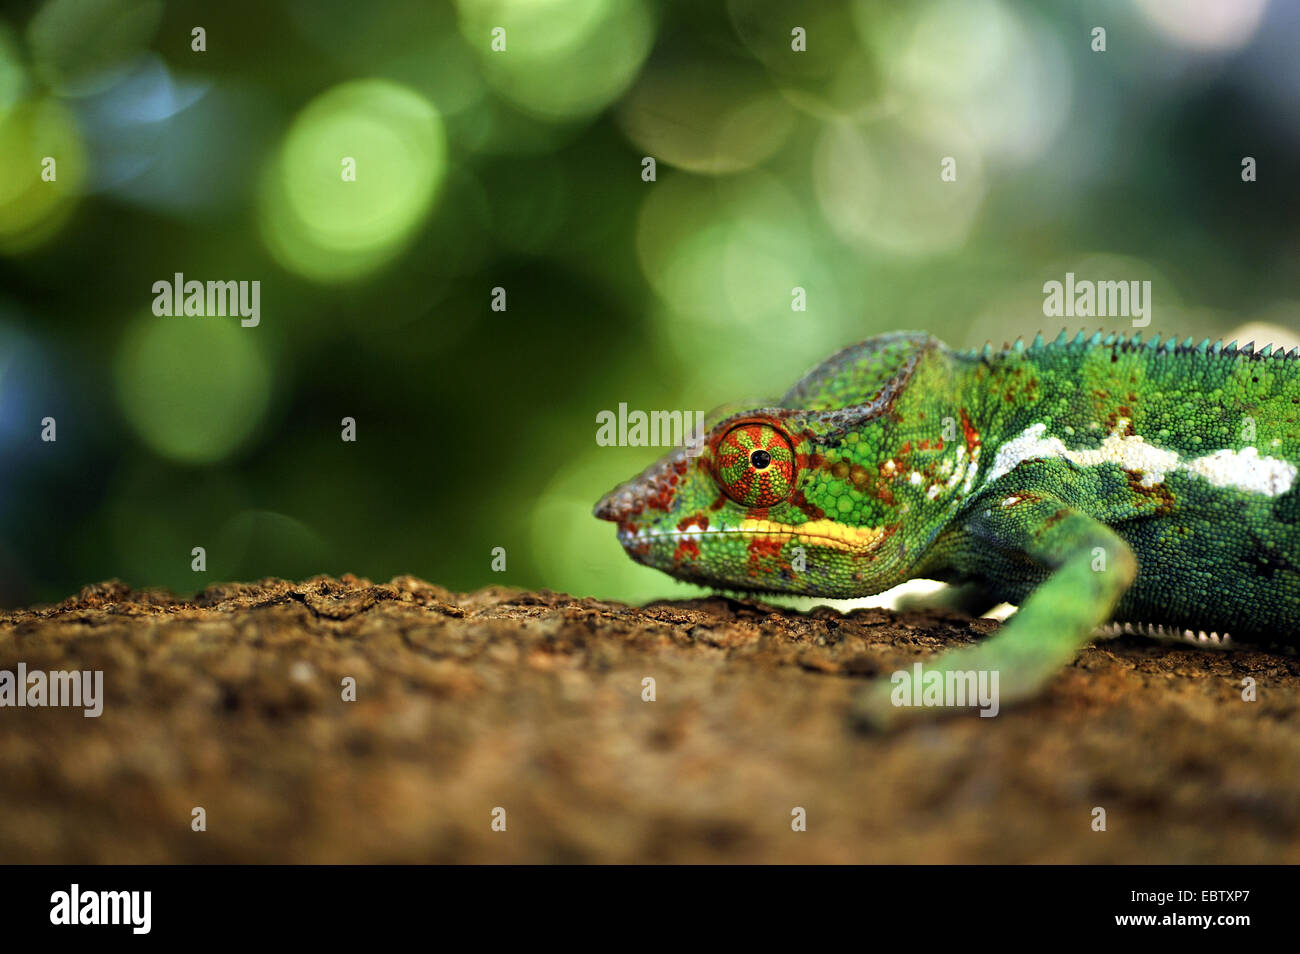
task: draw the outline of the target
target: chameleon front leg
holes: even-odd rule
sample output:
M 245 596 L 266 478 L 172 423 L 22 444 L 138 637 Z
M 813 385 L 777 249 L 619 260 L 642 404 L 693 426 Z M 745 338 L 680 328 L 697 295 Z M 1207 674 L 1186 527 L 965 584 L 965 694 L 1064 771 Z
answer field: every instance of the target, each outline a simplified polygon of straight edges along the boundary
M 992 548 L 1014 559 L 1017 555 L 1051 572 L 1000 630 L 981 644 L 941 654 L 922 666 L 922 686 L 939 674 L 947 682 L 947 673 L 985 672 L 997 674 L 997 704 L 1001 706 L 1034 696 L 1088 642 L 1096 626 L 1108 620 L 1116 604 L 1136 576 L 1136 560 L 1129 546 L 1107 526 L 1054 497 L 1026 496 L 989 503 L 958 531 L 969 535 L 974 546 L 965 548 L 978 558 Z M 892 727 L 904 718 L 952 713 L 952 708 L 895 705 L 895 699 L 914 698 L 888 677 L 875 680 L 859 693 L 852 707 L 853 722 L 861 728 L 880 729 Z

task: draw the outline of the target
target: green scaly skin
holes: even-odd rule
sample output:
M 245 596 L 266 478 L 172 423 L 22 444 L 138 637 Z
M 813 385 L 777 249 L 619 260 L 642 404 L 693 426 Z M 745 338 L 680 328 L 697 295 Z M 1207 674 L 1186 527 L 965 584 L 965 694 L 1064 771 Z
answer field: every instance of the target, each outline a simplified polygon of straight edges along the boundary
M 1300 356 L 1262 349 L 1097 335 L 958 354 L 923 332 L 875 337 L 831 357 L 796 384 L 778 404 L 731 415 L 712 428 L 698 457 L 677 450 L 600 500 L 595 515 L 617 522 L 620 541 L 633 559 L 687 581 L 734 589 L 845 598 L 876 594 L 914 577 L 953 582 L 964 606 L 979 609 L 1010 601 L 1021 608 L 994 636 L 979 645 L 942 654 L 926 666 L 927 672 L 986 670 L 999 672 L 1001 704 L 1032 696 L 1110 619 L 1232 635 L 1234 641 L 1298 644 L 1300 600 Z M 923 711 L 890 705 L 890 683 L 878 679 L 861 694 L 854 711 L 863 724 L 881 726 Z

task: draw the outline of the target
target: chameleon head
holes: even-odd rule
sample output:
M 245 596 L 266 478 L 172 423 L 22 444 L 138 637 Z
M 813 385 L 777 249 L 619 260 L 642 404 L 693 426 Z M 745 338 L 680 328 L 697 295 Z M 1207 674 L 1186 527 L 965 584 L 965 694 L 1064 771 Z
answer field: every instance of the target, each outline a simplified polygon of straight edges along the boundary
M 617 523 L 620 541 L 631 558 L 687 581 L 727 588 L 845 597 L 883 590 L 897 582 L 900 560 L 893 538 L 901 523 L 898 507 L 878 467 L 888 424 L 853 412 L 859 409 L 816 411 L 764 408 L 731 416 L 711 429 L 698 456 L 679 448 L 603 497 L 595 506 L 595 516 Z

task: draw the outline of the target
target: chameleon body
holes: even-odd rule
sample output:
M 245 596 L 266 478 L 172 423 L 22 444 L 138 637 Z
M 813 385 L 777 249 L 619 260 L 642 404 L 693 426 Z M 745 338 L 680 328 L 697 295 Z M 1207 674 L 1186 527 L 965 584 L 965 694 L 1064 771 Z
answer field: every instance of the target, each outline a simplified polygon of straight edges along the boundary
M 685 580 L 723 588 L 845 598 L 876 594 L 914 577 L 950 582 L 949 602 L 975 612 L 1006 601 L 1020 608 L 989 640 L 933 658 L 925 672 L 998 671 L 1003 704 L 1034 695 L 1108 620 L 1153 624 L 1264 643 L 1300 644 L 1300 355 L 1265 348 L 1094 335 L 958 353 L 923 332 L 879 336 L 835 354 L 796 383 L 779 402 L 730 415 L 711 428 L 698 455 L 679 449 L 602 498 L 594 513 L 617 524 L 620 541 L 631 558 Z M 859 698 L 856 711 L 869 725 L 893 722 L 887 683 L 878 679 Z

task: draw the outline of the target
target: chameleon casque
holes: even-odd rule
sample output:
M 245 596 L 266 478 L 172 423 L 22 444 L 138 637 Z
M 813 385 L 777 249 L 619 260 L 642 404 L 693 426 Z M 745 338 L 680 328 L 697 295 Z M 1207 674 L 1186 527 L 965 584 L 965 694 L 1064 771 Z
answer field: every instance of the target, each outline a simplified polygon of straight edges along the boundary
M 958 353 L 925 333 L 894 333 L 870 339 L 835 354 L 806 375 L 778 403 L 729 415 L 711 428 L 696 457 L 680 448 L 601 499 L 594 514 L 617 524 L 619 540 L 631 558 L 684 580 L 724 588 L 843 598 L 876 594 L 915 577 L 948 582 L 945 604 L 977 613 L 1005 601 L 1020 608 L 990 639 L 930 658 L 926 672 L 996 670 L 1003 704 L 1034 695 L 1108 620 L 1231 636 L 1234 641 L 1296 645 L 1300 639 L 1300 352 L 1098 334 Z M 866 726 L 894 722 L 887 681 L 879 678 L 860 694 L 854 711 Z

